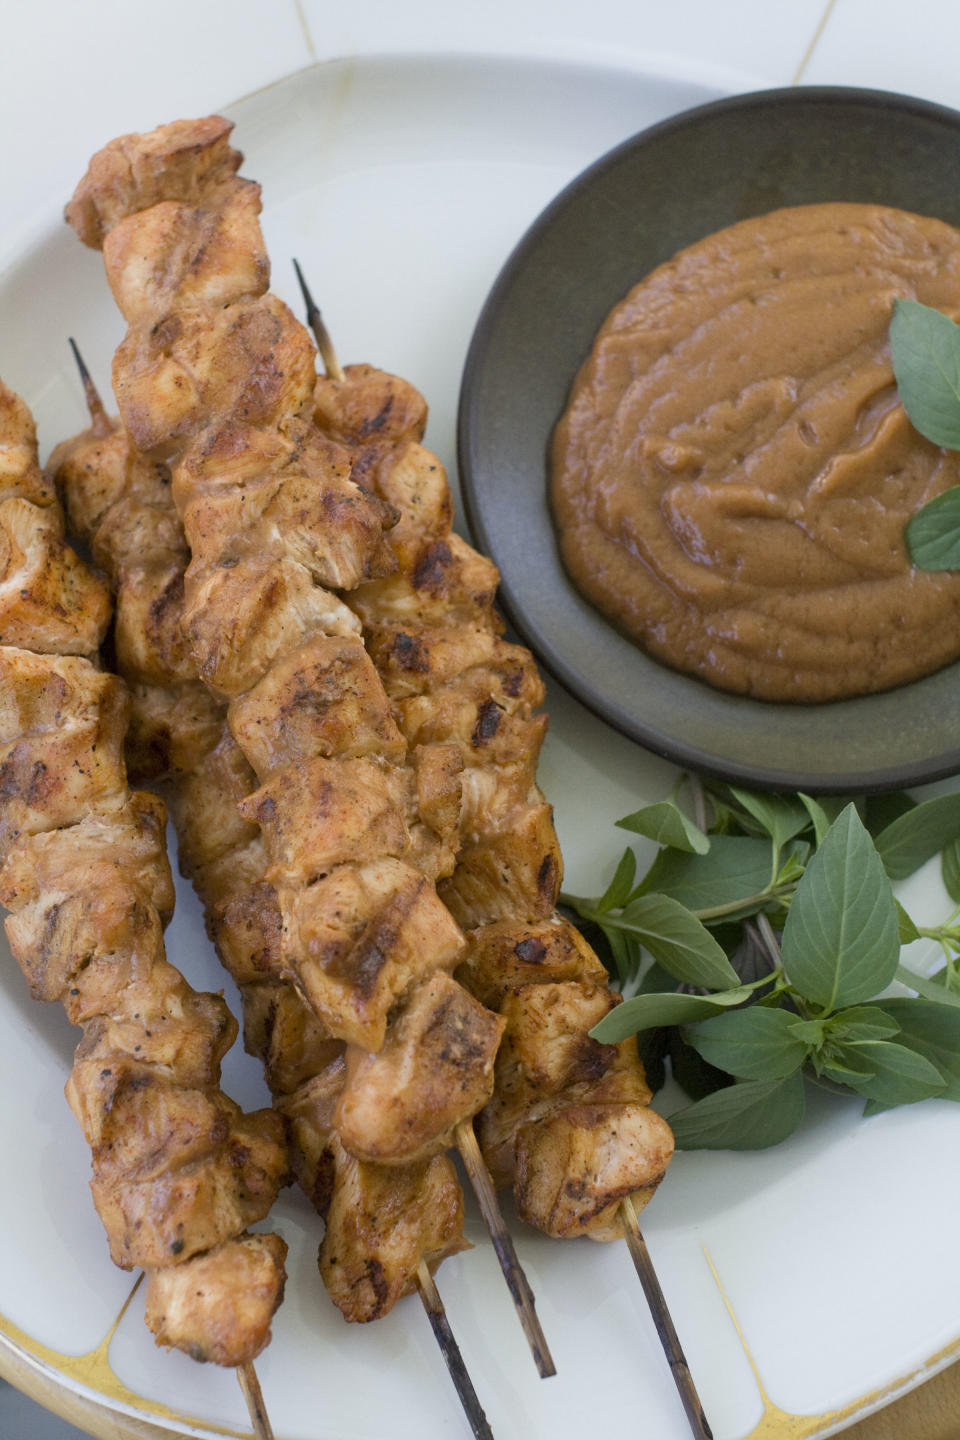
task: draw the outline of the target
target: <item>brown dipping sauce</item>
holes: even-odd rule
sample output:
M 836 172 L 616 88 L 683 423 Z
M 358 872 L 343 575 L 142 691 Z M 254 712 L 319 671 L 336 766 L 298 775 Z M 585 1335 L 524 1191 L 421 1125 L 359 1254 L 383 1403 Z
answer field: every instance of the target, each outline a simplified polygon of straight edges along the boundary
M 552 498 L 564 561 L 579 590 L 651 655 L 722 688 L 770 700 L 819 701 L 880 690 L 926 675 L 960 656 L 960 574 L 922 572 L 911 568 L 902 532 L 922 504 L 960 480 L 960 455 L 937 448 L 913 430 L 897 397 L 887 334 L 895 297 L 911 298 L 956 316 L 960 311 L 960 232 L 941 222 L 876 205 L 823 204 L 782 210 L 732 226 L 684 250 L 641 282 L 608 316 L 577 379 L 553 441 Z

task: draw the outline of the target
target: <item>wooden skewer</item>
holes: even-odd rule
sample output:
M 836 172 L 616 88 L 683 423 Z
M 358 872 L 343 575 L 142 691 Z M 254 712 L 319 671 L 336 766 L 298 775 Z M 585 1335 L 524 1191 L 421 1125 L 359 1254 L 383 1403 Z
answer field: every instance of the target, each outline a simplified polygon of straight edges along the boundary
M 476 1197 L 502 1271 L 540 1376 L 545 1379 L 556 1374 L 556 1369 L 536 1311 L 534 1294 L 516 1253 L 512 1238 L 503 1217 L 489 1170 L 483 1159 L 471 1122 L 463 1121 L 454 1129 L 455 1140 Z
M 236 1368 L 237 1378 L 247 1406 L 255 1440 L 274 1440 L 274 1435 L 266 1409 L 258 1377 L 253 1362 L 248 1362 Z M 75 342 L 71 336 L 69 343 L 79 370 L 91 419 L 91 428 L 96 435 L 104 437 L 113 432 L 114 426 L 103 404 L 98 391 Z
M 320 309 L 316 304 L 307 285 L 298 262 L 294 258 L 293 263 L 304 299 L 307 313 L 307 321 L 315 337 L 327 375 L 336 382 L 342 382 L 345 377 L 330 336 L 322 317 Z
M 236 1372 L 240 1387 L 247 1405 L 254 1435 L 257 1440 L 274 1440 L 274 1434 L 266 1410 L 260 1385 L 253 1363 L 248 1362 L 237 1367 Z
M 447 1317 L 443 1303 L 427 1263 L 421 1259 L 417 1272 L 418 1290 L 433 1331 L 474 1436 L 478 1440 L 493 1440 L 493 1434 L 477 1395 Z
M 632 1197 L 627 1195 L 620 1203 L 619 1214 L 624 1234 L 653 1319 L 695 1440 L 713 1440 L 713 1433 L 706 1417 L 639 1225 L 637 1213 Z
M 471 1122 L 458 1124 L 454 1137 L 472 1185 L 541 1378 L 557 1373 L 537 1316 L 533 1293 L 518 1259 L 498 1203 L 490 1174 L 480 1152 Z M 626 1197 L 618 1208 L 624 1233 L 662 1344 L 676 1382 L 693 1434 L 700 1440 L 713 1440 L 711 1429 L 705 1415 L 641 1231 L 632 1197 Z M 344 376 L 330 337 L 297 260 L 293 261 L 307 311 L 307 320 L 315 336 L 327 374 L 337 382 Z
M 537 1314 L 533 1292 L 517 1256 L 513 1242 L 502 1215 L 489 1171 L 482 1157 L 471 1123 L 465 1120 L 455 1128 L 455 1141 L 471 1183 L 540 1377 L 548 1378 L 556 1374 L 556 1368 Z M 318 345 L 328 376 L 339 383 L 344 379 L 344 373 L 318 307 L 310 291 L 298 262 L 294 258 L 293 263 L 303 295 L 308 321 Z

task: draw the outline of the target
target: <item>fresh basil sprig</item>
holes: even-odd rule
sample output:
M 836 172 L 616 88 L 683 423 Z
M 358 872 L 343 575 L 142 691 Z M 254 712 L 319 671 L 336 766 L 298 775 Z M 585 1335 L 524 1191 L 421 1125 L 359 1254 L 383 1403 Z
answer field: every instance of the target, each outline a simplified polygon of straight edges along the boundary
M 710 824 L 695 825 L 676 798 L 636 811 L 620 824 L 661 844 L 654 862 L 638 880 L 635 852 L 626 850 L 605 892 L 594 900 L 564 894 L 561 901 L 578 914 L 609 964 L 634 991 L 590 1032 L 597 1041 L 616 1044 L 636 1033 L 654 1088 L 664 1083 L 666 1061 L 696 1103 L 670 1116 L 680 1148 L 761 1148 L 786 1138 L 804 1117 L 804 1079 L 864 1100 L 865 1115 L 934 1096 L 960 1100 L 960 922 L 956 915 L 931 928 L 915 922 L 893 895 L 892 880 L 906 877 L 940 851 L 951 894 L 960 901 L 960 796 L 945 796 L 919 804 L 903 793 L 853 803 L 833 797 L 781 797 L 714 785 L 709 794 Z M 901 963 L 901 946 L 920 938 L 936 941 L 944 956 L 944 966 L 932 979 L 916 975 Z M 913 996 L 885 997 L 894 979 L 916 992 Z
M 900 397 L 910 421 L 919 432 L 936 445 L 955 450 L 960 449 L 960 327 L 946 315 L 912 300 L 896 299 L 890 329 L 892 363 Z M 906 543 L 912 562 L 920 569 L 931 571 L 960 569 L 960 486 L 954 486 L 930 501 L 913 516 L 906 527 Z

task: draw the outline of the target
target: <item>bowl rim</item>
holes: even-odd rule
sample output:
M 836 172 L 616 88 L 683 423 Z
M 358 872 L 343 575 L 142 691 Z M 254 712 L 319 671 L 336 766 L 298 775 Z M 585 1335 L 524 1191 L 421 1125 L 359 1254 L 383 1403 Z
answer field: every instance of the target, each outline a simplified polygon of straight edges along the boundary
M 820 85 L 776 87 L 727 96 L 691 107 L 642 129 L 609 149 L 569 181 L 539 213 L 515 243 L 500 268 L 477 319 L 464 362 L 457 411 L 457 456 L 463 504 L 468 526 L 484 554 L 492 555 L 496 547 L 483 517 L 473 462 L 476 398 L 487 347 L 505 304 L 505 297 L 516 272 L 543 233 L 578 194 L 619 163 L 622 157 L 663 137 L 727 113 L 773 107 L 779 110 L 838 103 L 868 110 L 897 111 L 946 126 L 960 138 L 960 110 L 904 93 L 859 86 Z M 846 769 L 818 777 L 791 768 L 726 761 L 697 744 L 663 733 L 584 683 L 579 672 L 527 614 L 510 581 L 502 578 L 497 600 L 517 634 L 528 643 L 545 670 L 573 696 L 612 727 L 661 758 L 715 778 L 767 790 L 841 795 L 879 793 L 947 779 L 960 772 L 960 738 L 956 746 L 924 759 L 864 769 Z M 813 704 L 757 701 L 754 697 L 739 697 L 754 704 L 767 703 L 822 716 L 835 706 L 853 702 L 865 703 L 933 679 L 931 674 L 886 691 Z M 724 692 L 693 675 L 672 670 L 636 646 L 647 661 L 705 691 L 735 700 L 733 692 Z M 939 676 L 955 668 L 960 682 L 960 658 L 932 673 Z M 590 604 L 591 611 L 615 634 L 617 629 Z M 561 562 L 560 567 L 567 585 L 576 591 Z

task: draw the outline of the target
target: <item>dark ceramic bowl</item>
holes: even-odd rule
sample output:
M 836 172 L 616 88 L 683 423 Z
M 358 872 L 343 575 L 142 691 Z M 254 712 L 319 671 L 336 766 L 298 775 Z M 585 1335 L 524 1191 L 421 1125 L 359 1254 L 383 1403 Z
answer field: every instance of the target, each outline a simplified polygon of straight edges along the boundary
M 552 674 L 596 713 L 645 747 L 682 765 L 755 786 L 823 792 L 878 791 L 941 778 L 960 770 L 960 662 L 917 682 L 881 694 L 818 705 L 775 704 L 726 694 L 643 655 L 579 595 L 561 566 L 547 496 L 547 448 L 573 379 L 607 313 L 636 282 L 679 249 L 727 225 L 781 206 L 826 201 L 876 202 L 932 216 L 960 226 L 960 113 L 894 94 L 842 88 L 801 88 L 744 95 L 699 107 L 651 128 L 608 153 L 563 191 L 524 236 L 501 272 L 476 326 L 464 373 L 459 412 L 459 457 L 468 517 L 479 545 L 500 565 L 502 602 L 513 624 Z

